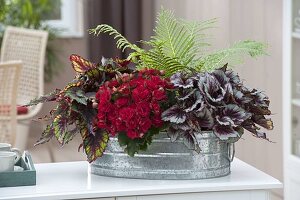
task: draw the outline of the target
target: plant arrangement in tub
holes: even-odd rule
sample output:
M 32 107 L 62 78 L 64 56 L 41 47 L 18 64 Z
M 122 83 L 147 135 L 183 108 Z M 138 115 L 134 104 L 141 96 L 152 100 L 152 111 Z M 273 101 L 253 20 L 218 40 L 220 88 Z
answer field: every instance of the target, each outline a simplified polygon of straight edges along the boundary
M 273 129 L 273 123 L 267 116 L 271 114 L 269 107 L 269 99 L 262 91 L 246 87 L 235 72 L 228 67 L 237 64 L 241 61 L 241 56 L 248 55 L 255 57 L 265 54 L 266 45 L 261 43 L 249 40 L 238 42 L 229 48 L 207 54 L 206 48 L 208 45 L 205 31 L 214 26 L 216 20 L 210 20 L 202 22 L 190 22 L 176 19 L 171 11 L 162 10 L 158 16 L 154 36 L 148 41 L 141 41 L 149 46 L 149 50 L 143 49 L 131 43 L 112 27 L 104 24 L 90 30 L 91 34 L 107 33 L 116 39 L 116 46 L 123 50 L 131 48 L 132 52 L 126 59 L 110 58 L 102 58 L 100 63 L 93 63 L 77 55 L 71 55 L 70 59 L 72 66 L 76 72 L 76 77 L 62 89 L 57 89 L 51 93 L 31 101 L 27 106 L 35 105 L 49 101 L 57 101 L 57 106 L 42 120 L 50 120 L 50 124 L 46 128 L 36 144 L 42 144 L 55 137 L 62 146 L 66 144 L 78 134 L 82 136 L 82 142 L 79 147 L 84 149 L 90 163 L 102 155 L 111 136 L 117 137 L 120 145 L 125 147 L 125 151 L 131 156 L 141 151 L 146 151 L 154 136 L 165 130 L 172 141 L 183 139 L 185 145 L 190 149 L 201 152 L 195 136 L 205 131 L 212 131 L 220 140 L 232 143 L 240 139 L 245 130 L 249 131 L 253 136 L 267 140 L 266 134 L 263 129 Z

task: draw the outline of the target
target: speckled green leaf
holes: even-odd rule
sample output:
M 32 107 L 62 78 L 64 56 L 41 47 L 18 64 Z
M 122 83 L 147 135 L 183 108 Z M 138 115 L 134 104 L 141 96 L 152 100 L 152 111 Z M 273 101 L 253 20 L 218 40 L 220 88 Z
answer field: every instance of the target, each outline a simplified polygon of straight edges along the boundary
M 57 115 L 54 119 L 52 125 L 54 129 L 54 134 L 58 142 L 63 145 L 64 144 L 64 140 L 65 132 L 67 131 L 66 129 L 67 123 L 67 119 L 66 117 L 61 115 Z
M 109 138 L 109 137 L 108 133 L 100 130 L 97 131 L 95 135 L 89 133 L 88 128 L 87 129 L 86 125 L 82 125 L 80 131 L 83 141 L 82 145 L 87 156 L 88 161 L 91 162 L 92 162 L 103 155 L 103 151 L 104 152 L 108 142 Z
M 41 96 L 30 101 L 28 104 L 24 105 L 25 106 L 30 106 L 37 105 L 37 104 L 46 102 L 53 101 L 57 99 L 61 90 L 57 89 L 52 92 L 48 94 Z
M 54 135 L 54 129 L 52 125 L 52 123 L 50 126 L 49 124 L 43 132 L 40 138 L 34 145 L 35 146 L 46 143 L 47 142 L 51 140 Z
M 66 90 L 64 95 L 72 99 L 73 100 L 74 100 L 81 104 L 86 105 L 87 105 L 87 102 L 88 98 L 86 97 L 84 92 L 78 87 L 71 87 L 71 89 L 70 87 L 67 91 Z

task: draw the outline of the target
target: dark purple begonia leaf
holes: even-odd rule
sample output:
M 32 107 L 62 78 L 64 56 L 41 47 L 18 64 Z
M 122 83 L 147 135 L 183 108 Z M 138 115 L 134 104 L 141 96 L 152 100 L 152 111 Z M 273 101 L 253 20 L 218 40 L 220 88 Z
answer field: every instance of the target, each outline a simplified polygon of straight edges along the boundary
M 221 71 L 226 72 L 227 71 L 228 63 L 227 63 L 222 67 L 217 70 L 223 70 Z
M 260 115 L 270 115 L 271 113 L 271 111 L 267 108 L 269 107 L 262 107 L 255 105 L 251 104 L 253 105 L 249 105 L 249 109 L 253 114 Z
M 229 126 L 221 125 L 215 125 L 213 128 L 215 135 L 222 140 L 226 140 L 230 138 L 234 138 L 239 137 L 239 135 L 238 131 L 234 130 L 233 127 Z
M 172 123 L 177 123 L 177 124 L 185 122 L 186 118 L 186 114 L 183 110 L 183 109 L 179 107 L 180 106 L 176 104 L 171 107 L 163 112 L 161 116 L 163 121 L 168 121 Z
M 205 73 L 204 79 L 200 79 L 200 81 L 203 80 L 204 86 L 206 86 L 208 90 L 209 93 L 213 93 L 219 90 L 221 86 L 217 79 L 212 75 L 208 73 Z
M 187 90 L 183 90 L 182 97 L 177 97 L 179 101 L 180 99 L 182 101 L 187 99 L 193 95 L 193 94 L 198 90 L 194 89 L 189 91 Z
M 229 83 L 228 83 L 224 85 L 224 89 L 227 94 L 229 94 L 233 95 L 233 88 L 231 84 Z
M 233 90 L 233 95 L 235 99 L 235 100 L 238 104 L 243 105 L 248 103 L 252 101 L 253 99 L 248 96 L 247 96 L 242 92 L 236 89 Z
M 226 85 L 225 83 L 224 89 L 225 93 L 224 98 L 224 100 L 223 100 L 225 104 L 231 103 L 235 102 L 233 103 L 236 103 L 233 97 L 233 90 L 232 85 L 231 83 L 227 83 Z
M 241 100 L 244 96 L 244 94 L 240 91 L 235 88 L 234 90 L 233 88 L 233 94 L 236 100 Z
M 250 119 L 249 119 L 247 120 L 246 120 L 241 124 L 243 128 L 256 135 L 258 130 L 260 129 L 260 128 L 256 126 L 254 122 Z
M 227 70 L 225 73 L 228 78 L 229 78 L 231 83 L 236 85 L 240 85 L 242 84 L 240 79 L 237 73 L 232 70 Z
M 185 89 L 190 88 L 194 86 L 194 80 L 193 78 L 189 78 L 185 80 L 184 81 L 183 74 L 179 72 L 176 73 L 170 77 L 170 80 L 172 84 L 176 87 L 183 88 Z
M 226 142 L 230 143 L 234 143 L 238 141 L 242 136 L 244 132 L 244 131 L 243 127 L 240 126 L 232 128 L 239 134 L 238 137 L 233 138 L 229 138 Z
M 251 94 L 254 98 L 255 104 L 256 104 L 263 107 L 268 107 L 270 102 L 268 98 L 264 93 L 260 91 L 254 90 Z
M 254 122 L 251 120 L 246 120 L 242 125 L 242 127 L 252 133 L 252 135 L 258 138 L 265 139 L 269 141 L 269 139 L 267 137 L 265 132 L 261 131 L 260 132 L 260 128 L 256 126 Z
M 194 113 L 190 113 L 187 115 L 187 119 L 186 121 L 190 128 L 196 132 L 201 132 L 201 123 L 198 117 L 195 116 Z
M 171 142 L 175 142 L 183 133 L 184 131 L 179 129 L 179 130 L 172 127 L 172 126 L 170 127 L 169 128 L 167 134 L 170 138 Z
M 273 124 L 271 120 L 264 117 L 264 115 L 270 115 L 269 104 L 270 102 L 268 98 L 263 92 L 244 86 L 237 73 L 231 70 L 227 70 L 227 65 L 212 72 L 196 73 L 191 76 L 184 75 L 180 73 L 173 75 L 171 79 L 177 90 L 177 104 L 166 110 L 163 114 L 163 120 L 170 122 L 170 131 L 173 135 L 173 140 L 179 137 L 185 138 L 187 145 L 191 148 L 196 147 L 191 144 L 196 145 L 193 135 L 204 130 L 210 130 L 214 131 L 217 137 L 228 142 L 236 142 L 241 136 L 245 129 L 249 131 L 256 137 L 266 139 L 266 134 L 260 130 L 260 126 L 269 129 L 273 129 Z
M 269 141 L 269 140 L 266 135 L 266 133 L 261 131 L 257 131 L 257 132 L 256 136 L 254 133 L 254 136 L 260 138 L 265 139 Z
M 257 124 L 269 130 L 272 130 L 274 128 L 273 123 L 271 119 L 267 119 L 262 115 L 254 115 L 253 117 L 252 115 L 252 120 Z
M 183 132 L 182 136 L 184 144 L 186 145 L 188 149 L 194 150 L 198 153 L 200 153 L 201 150 L 198 143 L 196 138 L 193 132 L 191 131 L 187 131 Z
M 231 98 L 231 97 L 233 94 L 233 88 L 231 82 L 230 84 L 230 79 L 226 76 L 225 71 L 223 69 L 219 69 L 214 71 L 213 70 L 212 74 L 219 83 L 221 87 L 225 92 L 224 96 L 224 100 L 226 101 Z M 226 67 L 225 68 L 226 70 Z
M 201 76 L 198 82 L 198 86 L 204 97 L 210 101 L 215 103 L 219 103 L 220 102 L 224 99 L 226 92 L 221 86 L 219 82 L 218 82 L 216 78 L 208 73 L 206 73 L 202 76 Z
M 186 112 L 190 112 L 194 110 L 198 107 L 199 104 L 201 104 L 200 107 L 202 107 L 204 103 L 203 97 L 199 91 L 195 91 L 194 95 L 193 95 L 195 99 L 195 100 L 192 105 L 185 109 L 184 111 Z
M 195 113 L 197 118 L 198 118 L 200 126 L 201 127 L 205 128 L 209 128 L 210 130 L 214 124 L 214 120 L 212 114 L 210 110 L 206 108 L 203 108 L 202 110 Z
M 220 84 L 220 85 L 224 87 L 225 85 L 229 83 L 230 79 L 228 78 L 224 72 L 225 71 L 219 70 L 214 70 L 212 73 L 212 74 Z
M 250 94 L 251 95 L 252 90 L 253 92 L 253 88 L 247 87 L 243 85 L 241 85 L 238 87 L 240 90 L 241 91 L 245 94 Z
M 251 114 L 247 112 L 242 108 L 234 104 L 228 104 L 230 105 L 226 105 L 222 113 L 223 115 L 229 117 L 234 123 L 239 125 L 247 119 L 251 117 Z
M 172 125 L 171 125 L 173 129 L 179 130 L 179 129 L 184 131 L 188 131 L 192 129 L 191 128 L 186 121 L 184 123 L 180 123 L 178 124 L 172 123 Z
M 223 117 L 217 116 L 216 117 L 216 121 L 221 125 L 231 126 L 235 127 L 238 126 L 230 117 L 226 116 L 221 116 Z

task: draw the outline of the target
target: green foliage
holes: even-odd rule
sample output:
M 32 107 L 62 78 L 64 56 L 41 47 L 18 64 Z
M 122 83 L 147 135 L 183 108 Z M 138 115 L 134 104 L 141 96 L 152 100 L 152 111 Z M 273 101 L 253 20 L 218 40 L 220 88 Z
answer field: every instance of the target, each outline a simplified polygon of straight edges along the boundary
M 83 147 L 89 162 L 93 162 L 96 158 L 101 157 L 106 147 L 109 137 L 108 133 L 103 130 L 105 129 L 99 129 L 95 123 L 95 119 L 97 115 L 97 109 L 92 105 L 95 98 L 95 93 L 98 89 L 99 85 L 110 79 L 116 75 L 126 71 L 128 67 L 117 68 L 118 64 L 116 61 L 108 59 L 103 65 L 99 63 L 93 66 L 95 67 L 81 73 L 77 73 L 77 76 L 61 90 L 57 89 L 49 94 L 44 95 L 29 102 L 26 106 L 32 106 L 41 103 L 49 102 L 53 101 L 57 102 L 56 108 L 50 111 L 50 116 L 46 116 L 40 120 L 49 119 L 53 121 L 48 125 L 35 145 L 44 144 L 54 137 L 63 146 L 73 139 L 76 134 L 80 132 L 83 142 L 79 147 Z
M 60 114 L 58 115 L 54 118 L 54 119 L 52 124 L 54 129 L 54 134 L 57 139 L 57 141 L 61 144 L 65 143 L 64 142 L 64 137 L 67 130 L 66 131 L 67 125 L 67 120 L 65 116 L 66 115 L 62 115 Z
M 265 44 L 254 41 L 248 40 L 244 40 L 246 41 L 241 41 L 234 44 L 233 46 L 226 49 L 220 50 L 214 53 L 210 54 L 206 56 L 201 59 L 197 68 L 198 71 L 211 71 L 211 70 L 219 68 L 223 66 L 227 63 L 234 65 L 242 63 L 242 58 L 244 55 L 248 55 L 255 58 L 262 55 L 266 55 L 266 51 L 267 45 Z
M 48 31 L 49 37 L 47 46 L 46 51 L 46 63 L 44 67 L 45 76 L 44 78 L 46 82 L 50 82 L 61 66 L 55 53 L 58 50 L 50 43 L 55 39 L 57 34 L 58 34 L 59 30 L 53 28 L 48 26 L 43 23 L 43 19 L 47 16 L 53 15 L 53 9 L 61 5 L 61 0 L 0 0 L 0 45 L 2 40 L 4 31 L 6 26 L 14 26 L 42 30 Z
M 138 67 L 139 69 L 146 68 L 152 68 L 157 69 L 164 70 L 167 76 L 169 76 L 175 72 L 187 69 L 185 65 L 184 65 L 177 59 L 175 59 L 164 54 L 163 45 L 158 43 L 159 44 L 149 42 L 146 44 L 151 44 L 153 48 L 148 51 L 145 53 L 139 55 L 139 62 L 140 66 Z
M 166 76 L 170 76 L 179 71 L 188 73 L 210 71 L 221 67 L 225 64 L 233 65 L 241 63 L 243 55 L 249 55 L 252 57 L 257 57 L 266 54 L 266 44 L 248 40 L 239 42 L 227 49 L 220 50 L 214 53 L 208 54 L 207 47 L 210 45 L 206 41 L 208 37 L 205 31 L 214 27 L 216 23 L 216 19 L 213 19 L 201 22 L 192 21 L 192 22 L 176 19 L 172 11 L 162 9 L 157 18 L 156 26 L 154 30 L 155 34 L 149 41 L 143 41 L 144 44 L 150 46 L 150 50 L 143 50 L 132 44 L 123 36 L 110 26 L 105 24 L 97 26 L 95 29 L 91 29 L 90 33 L 97 35 L 101 33 L 109 33 L 109 35 L 114 35 L 114 37 L 117 41 L 117 48 L 124 50 L 128 48 L 134 51 L 127 57 L 138 64 L 138 69 L 147 68 L 152 68 L 166 71 L 165 72 Z
M 159 14 L 157 20 L 157 24 L 155 30 L 154 29 L 155 34 L 147 44 L 150 45 L 151 49 L 140 56 L 141 60 L 141 68 L 145 67 L 158 69 L 165 70 L 167 76 L 173 74 L 178 71 L 185 71 L 190 72 L 194 70 L 194 65 L 199 58 L 201 49 L 209 45 L 210 44 L 205 43 L 206 34 L 202 33 L 206 30 L 214 26 L 216 20 L 214 19 L 202 22 L 188 22 L 181 20 L 177 20 L 174 15 L 172 11 L 162 10 Z
M 50 141 L 54 135 L 54 129 L 51 123 L 49 126 L 48 124 L 46 128 L 42 133 L 42 134 L 40 138 L 35 144 L 34 146 L 36 146 L 42 144 L 43 144 Z
M 97 35 L 97 36 L 101 33 L 108 33 L 108 34 L 113 36 L 113 38 L 117 40 L 116 45 L 117 48 L 122 50 L 123 51 L 127 48 L 134 50 L 138 52 L 142 52 L 143 50 L 134 44 L 132 44 L 123 36 L 116 30 L 114 28 L 109 25 L 105 24 L 100 24 L 102 25 L 99 25 L 95 28 L 94 29 L 90 29 L 89 32 L 91 34 Z
M 115 77 L 117 81 L 121 78 L 120 74 L 125 73 L 131 74 L 133 69 L 127 67 L 129 60 L 135 62 L 139 68 L 148 68 L 164 70 L 167 77 L 179 71 L 188 73 L 178 73 L 176 78 L 172 77 L 174 86 L 184 89 L 182 98 L 178 99 L 179 92 L 168 92 L 168 101 L 162 105 L 163 110 L 170 108 L 168 112 L 164 112 L 163 120 L 171 122 L 186 123 L 181 126 L 172 127 L 175 132 L 171 138 L 176 139 L 180 134 L 184 136 L 184 143 L 192 149 L 201 150 L 195 143 L 195 132 L 199 132 L 202 127 L 211 129 L 213 125 L 212 114 L 206 110 L 200 110 L 199 106 L 205 95 L 200 95 L 199 91 L 193 96 L 195 88 L 188 92 L 187 88 L 205 86 L 201 91 L 221 92 L 225 98 L 224 90 L 207 89 L 206 87 L 214 87 L 213 83 L 206 84 L 206 79 L 201 79 L 201 83 L 194 84 L 195 76 L 189 80 L 179 76 L 184 75 L 194 75 L 198 72 L 209 71 L 222 67 L 226 70 L 227 63 L 232 64 L 240 63 L 243 56 L 248 55 L 255 57 L 265 54 L 266 45 L 258 42 L 248 40 L 239 42 L 227 49 L 221 50 L 208 54 L 206 50 L 209 44 L 205 42 L 207 38 L 205 31 L 210 28 L 214 27 L 216 20 L 214 19 L 202 22 L 188 22 L 176 19 L 171 11 L 162 10 L 157 19 L 157 25 L 155 29 L 155 35 L 148 41 L 143 42 L 150 46 L 150 50 L 145 50 L 130 42 L 111 26 L 104 24 L 88 31 L 92 34 L 97 35 L 104 33 L 111 35 L 116 41 L 116 46 L 123 51 L 128 48 L 133 51 L 126 60 L 102 59 L 101 63 L 92 63 L 76 55 L 72 61 L 73 68 L 78 74 L 63 90 L 58 90 L 31 101 L 28 106 L 49 101 L 58 101 L 58 106 L 50 112 L 52 123 L 48 125 L 37 144 L 45 143 L 54 137 L 63 145 L 69 142 L 79 130 L 83 141 L 79 148 L 83 147 L 90 163 L 103 154 L 109 140 L 109 134 L 97 125 L 96 119 L 98 103 L 95 99 L 95 93 L 101 85 Z M 118 133 L 118 140 L 120 145 L 125 147 L 125 151 L 131 156 L 140 151 L 145 151 L 152 142 L 153 137 L 167 127 L 156 128 L 152 127 L 142 138 L 131 139 L 124 133 Z M 273 125 L 271 121 L 263 116 L 265 110 L 255 110 L 261 112 L 254 120 L 263 127 L 271 129 Z M 262 138 L 266 135 L 253 129 L 255 123 L 248 119 L 245 129 L 252 131 Z M 219 130 L 224 132 L 240 136 L 244 133 L 242 129 L 237 129 L 235 125 L 234 128 Z M 268 105 L 268 100 L 261 94 L 256 92 L 258 102 Z M 180 99 L 188 107 L 181 111 L 184 106 L 171 106 Z M 205 112 L 195 115 L 191 114 L 194 109 Z M 207 80 L 218 81 L 215 77 Z M 215 83 L 216 87 L 220 88 L 220 83 Z M 232 78 L 239 79 L 231 73 Z M 182 112 L 189 112 L 188 116 Z M 244 115 L 239 112 L 242 119 Z M 210 73 L 204 73 L 206 77 Z M 192 98 L 192 102 L 186 103 Z M 187 126 L 191 131 L 187 132 Z M 236 142 L 233 138 L 230 142 Z M 221 77 L 222 81 L 230 78 L 225 79 Z M 220 72 L 215 75 L 220 76 Z
M 153 136 L 159 134 L 160 129 L 152 127 L 146 135 L 145 133 L 145 136 L 141 138 L 132 139 L 128 137 L 125 133 L 119 133 L 118 136 L 118 141 L 120 145 L 121 146 L 125 146 L 125 150 L 129 156 L 133 157 L 135 154 L 141 151 L 146 151 L 148 147 L 152 142 Z
M 82 145 L 87 156 L 89 162 L 91 162 L 102 156 L 105 149 L 109 140 L 109 135 L 108 133 L 101 130 L 98 130 L 96 134 L 95 135 L 89 134 L 89 132 L 87 128 L 85 127 L 88 125 L 83 123 L 81 127 L 80 131 L 83 141 Z
M 65 93 L 64 95 L 67 97 L 68 97 L 77 102 L 84 105 L 87 105 L 88 101 L 88 97 L 86 97 L 85 93 L 78 87 L 70 87 Z
M 54 91 L 50 93 L 36 98 L 32 100 L 27 104 L 24 106 L 30 106 L 37 105 L 37 104 L 46 102 L 53 101 L 57 99 L 61 90 L 58 89 L 54 90 Z

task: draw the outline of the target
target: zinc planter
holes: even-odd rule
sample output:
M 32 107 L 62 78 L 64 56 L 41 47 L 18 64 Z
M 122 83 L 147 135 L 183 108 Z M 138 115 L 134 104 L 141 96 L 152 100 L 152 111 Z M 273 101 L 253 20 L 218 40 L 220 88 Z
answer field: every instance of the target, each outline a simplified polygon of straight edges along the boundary
M 160 134 L 160 136 L 154 139 L 147 151 L 137 154 L 133 157 L 128 156 L 119 145 L 117 139 L 112 137 L 103 156 L 94 161 L 91 165 L 91 172 L 94 174 L 105 176 L 130 178 L 149 179 L 202 179 L 219 177 L 228 175 L 230 172 L 230 164 L 234 155 L 234 145 L 219 140 L 212 132 L 208 131 L 198 135 L 197 138 L 202 152 L 199 154 L 194 151 L 187 149 L 182 140 L 179 140 L 175 142 L 170 142 L 170 139 L 164 134 Z

